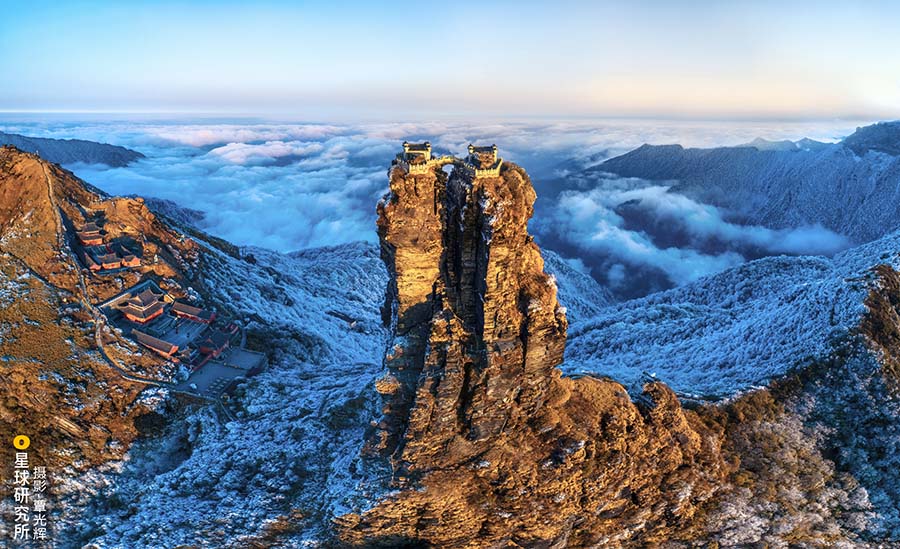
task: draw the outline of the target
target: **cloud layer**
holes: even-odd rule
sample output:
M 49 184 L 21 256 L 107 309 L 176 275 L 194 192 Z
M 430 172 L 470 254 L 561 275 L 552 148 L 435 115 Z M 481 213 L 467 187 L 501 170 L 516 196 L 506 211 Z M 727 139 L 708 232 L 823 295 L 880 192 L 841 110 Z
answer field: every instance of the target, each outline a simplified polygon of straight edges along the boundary
M 799 255 L 832 255 L 850 246 L 850 240 L 818 225 L 776 230 L 758 226 L 743 225 L 728 221 L 722 211 L 714 206 L 697 202 L 683 195 L 669 192 L 670 188 L 635 179 L 598 179 L 588 191 L 566 191 L 560 194 L 545 221 L 537 224 L 536 230 L 550 240 L 579 251 L 583 262 L 592 268 L 593 274 L 614 288 L 627 284 L 629 269 L 656 270 L 663 274 L 671 285 L 680 285 L 760 256 L 784 254 Z
M 409 123 L 328 124 L 220 120 L 102 119 L 71 121 L 24 119 L 0 125 L 4 131 L 44 137 L 89 139 L 134 148 L 148 157 L 125 168 L 110 169 L 103 166 L 70 166 L 77 175 L 113 194 L 136 194 L 163 198 L 204 212 L 203 229 L 241 245 L 258 245 L 282 251 L 361 240 L 376 241 L 374 205 L 387 188 L 386 171 L 402 140 L 430 140 L 438 150 L 462 154 L 469 142 L 497 143 L 503 157 L 527 168 L 543 198 L 538 204 L 532 226 L 541 241 L 583 261 L 597 278 L 613 285 L 630 283 L 635 268 L 663 273 L 668 282 L 678 284 L 732 266 L 756 255 L 776 253 L 830 253 L 846 244 L 838 237 L 814 226 L 782 232 L 731 223 L 717 209 L 668 192 L 662 187 L 626 181 L 586 181 L 560 194 L 555 185 L 572 173 L 647 142 L 708 146 L 744 143 L 756 137 L 836 139 L 850 132 L 857 122 L 785 124 L 627 121 L 439 122 Z M 674 244 L 659 241 L 667 227 L 677 231 L 681 240 Z M 653 231 L 636 230 L 634 217 L 657 228 Z M 619 212 L 623 204 L 630 204 L 628 212 Z

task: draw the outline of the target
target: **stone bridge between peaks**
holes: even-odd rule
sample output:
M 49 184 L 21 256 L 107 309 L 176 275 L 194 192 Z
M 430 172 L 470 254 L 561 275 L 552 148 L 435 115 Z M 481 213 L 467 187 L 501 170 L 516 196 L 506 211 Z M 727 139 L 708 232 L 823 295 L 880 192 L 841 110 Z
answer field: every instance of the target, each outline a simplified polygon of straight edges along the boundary
M 432 156 L 431 144 L 427 141 L 423 143 L 415 143 L 403 142 L 403 152 L 397 155 L 396 163 L 412 175 L 428 173 L 436 169 L 440 169 L 447 165 L 453 165 L 455 169 L 461 169 L 473 177 L 498 177 L 503 161 L 498 155 L 498 150 L 496 145 L 481 147 L 470 144 L 468 148 L 469 155 L 464 159 L 451 155 Z M 489 167 L 484 167 L 484 159 L 489 159 Z

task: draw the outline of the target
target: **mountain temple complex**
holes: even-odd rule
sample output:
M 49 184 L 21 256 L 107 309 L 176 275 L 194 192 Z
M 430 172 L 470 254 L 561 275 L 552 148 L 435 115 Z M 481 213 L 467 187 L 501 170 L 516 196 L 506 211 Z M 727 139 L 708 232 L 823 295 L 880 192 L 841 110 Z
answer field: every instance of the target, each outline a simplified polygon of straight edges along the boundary
M 502 164 L 496 144 L 488 146 L 477 146 L 471 143 L 468 147 L 468 155 L 463 159 L 450 155 L 433 156 L 431 143 L 427 141 L 422 143 L 411 143 L 404 141 L 402 145 L 404 151 L 396 156 L 395 164 L 405 168 L 409 174 L 415 175 L 427 173 L 434 169 L 439 169 L 449 164 L 468 172 L 474 177 L 498 177 Z

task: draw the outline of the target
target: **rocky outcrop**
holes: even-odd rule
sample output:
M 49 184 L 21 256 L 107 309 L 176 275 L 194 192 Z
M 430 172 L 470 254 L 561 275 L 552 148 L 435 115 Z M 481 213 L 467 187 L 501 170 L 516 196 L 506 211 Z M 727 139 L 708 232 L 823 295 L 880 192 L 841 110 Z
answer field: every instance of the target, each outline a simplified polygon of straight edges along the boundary
M 687 534 L 702 502 L 710 497 L 725 468 L 718 451 L 719 437 L 680 405 L 674 394 L 662 384 L 649 384 L 641 404 L 633 403 L 622 386 L 609 380 L 563 378 L 556 366 L 562 361 L 567 325 L 564 310 L 557 304 L 555 282 L 544 271 L 540 252 L 526 230 L 536 196 L 526 172 L 514 164 L 503 163 L 497 177 L 480 177 L 460 163 L 448 175 L 438 167 L 424 174 L 410 174 L 401 162 L 390 171 L 391 191 L 378 207 L 382 256 L 391 276 L 384 312 L 395 334 L 386 358 L 387 373 L 377 387 L 385 397 L 384 417 L 376 428 L 367 450 L 390 456 L 399 492 L 363 515 L 347 515 L 339 521 L 342 538 L 350 544 L 394 545 L 406 542 L 439 546 L 581 546 L 632 539 L 657 540 Z
M 431 446 L 425 434 L 445 439 L 457 435 L 474 442 L 499 433 L 515 414 L 529 415 L 545 400 L 552 368 L 561 362 L 565 340 L 566 319 L 556 299 L 556 287 L 544 271 L 539 251 L 525 230 L 536 197 L 525 172 L 510 166 L 500 178 L 474 178 L 466 170 L 455 169 L 449 177 L 440 169 L 413 176 L 398 165 L 391 173 L 391 194 L 379 209 L 379 228 L 383 257 L 392 275 L 385 306 L 386 319 L 394 324 L 395 342 L 387 357 L 388 376 L 399 383 L 383 382 L 391 396 L 388 413 L 389 423 L 383 426 L 379 447 L 408 462 L 409 452 Z M 448 419 L 434 426 L 429 419 L 435 414 Z
M 888 380 L 900 389 L 900 273 L 888 264 L 879 264 L 872 269 L 878 283 L 873 284 L 866 301 L 867 313 L 861 321 L 860 332 L 881 358 L 881 364 Z

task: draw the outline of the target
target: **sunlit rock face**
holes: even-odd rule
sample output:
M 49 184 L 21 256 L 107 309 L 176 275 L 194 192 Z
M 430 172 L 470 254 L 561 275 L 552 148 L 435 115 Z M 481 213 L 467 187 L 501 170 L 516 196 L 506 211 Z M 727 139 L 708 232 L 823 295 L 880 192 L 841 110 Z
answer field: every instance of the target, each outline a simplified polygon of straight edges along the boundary
M 633 537 L 636 531 L 665 531 L 673 524 L 691 520 L 697 502 L 707 499 L 723 467 L 715 442 L 692 413 L 683 412 L 674 394 L 660 383 L 647 386 L 647 405 L 634 405 L 621 385 L 611 381 L 562 378 L 557 367 L 562 361 L 567 325 L 564 309 L 557 302 L 555 281 L 545 273 L 541 253 L 526 230 L 536 195 L 526 172 L 516 165 L 503 162 L 496 175 L 482 176 L 467 163 L 455 162 L 449 174 L 439 164 L 425 173 L 410 174 L 405 164 L 398 161 L 390 171 L 390 192 L 378 207 L 382 255 L 391 276 L 384 311 L 394 336 L 385 358 L 387 372 L 376 388 L 385 396 L 384 415 L 369 442 L 368 452 L 390 456 L 399 492 L 362 516 L 349 514 L 338 521 L 345 542 L 371 544 L 424 543 L 439 546 L 482 546 L 493 544 L 561 543 L 576 546 Z
M 544 270 L 540 252 L 526 231 L 536 195 L 524 170 L 508 164 L 497 177 L 478 177 L 464 165 L 456 166 L 449 176 L 438 167 L 423 174 L 409 174 L 402 164 L 391 170 L 391 192 L 379 208 L 379 229 L 383 257 L 392 275 L 385 304 L 386 318 L 393 322 L 395 339 L 386 359 L 391 377 L 400 382 L 391 388 L 392 397 L 379 446 L 393 454 L 397 462 L 415 468 L 414 454 L 434 447 L 433 436 L 445 441 L 457 437 L 469 442 L 496 436 L 514 416 L 527 417 L 545 402 L 553 368 L 561 362 L 565 343 L 566 318 L 556 299 L 556 287 Z M 442 418 L 438 423 L 429 421 L 436 414 Z

